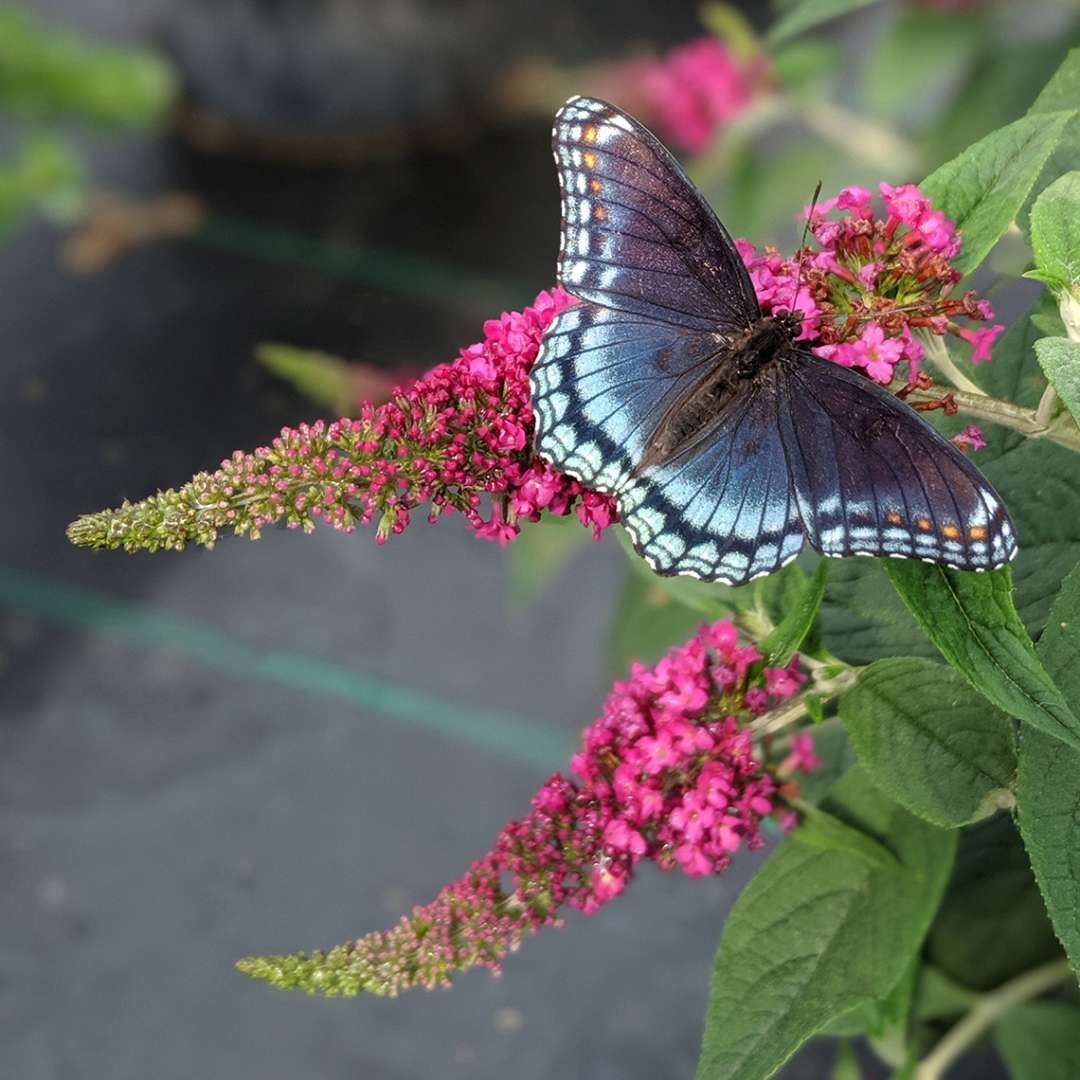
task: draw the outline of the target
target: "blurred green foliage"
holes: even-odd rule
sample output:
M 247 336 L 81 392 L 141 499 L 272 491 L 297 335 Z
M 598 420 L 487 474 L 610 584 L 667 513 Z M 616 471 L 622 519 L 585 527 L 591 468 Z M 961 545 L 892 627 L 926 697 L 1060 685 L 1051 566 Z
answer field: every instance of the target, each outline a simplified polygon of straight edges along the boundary
M 148 129 L 162 121 L 176 96 L 177 80 L 166 60 L 145 50 L 93 43 L 69 30 L 46 25 L 21 7 L 0 6 L 0 110 L 14 122 L 20 147 L 0 161 L 0 237 L 25 215 L 35 211 L 65 222 L 80 212 L 87 177 L 77 152 L 57 126 L 68 121 Z

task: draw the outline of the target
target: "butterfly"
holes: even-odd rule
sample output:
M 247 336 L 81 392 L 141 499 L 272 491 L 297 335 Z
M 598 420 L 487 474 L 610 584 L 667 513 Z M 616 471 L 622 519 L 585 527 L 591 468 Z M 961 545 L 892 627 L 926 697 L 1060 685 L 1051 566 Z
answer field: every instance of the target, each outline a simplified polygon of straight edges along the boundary
M 965 456 L 904 403 L 868 378 L 796 347 L 800 318 L 786 311 L 764 318 L 747 271 L 728 232 L 660 140 L 616 106 L 580 95 L 569 100 L 556 115 L 552 139 L 563 203 L 558 280 L 579 302 L 559 313 L 546 333 L 530 376 L 538 455 L 591 490 L 612 494 L 635 548 L 656 572 L 739 585 L 792 562 L 806 543 L 826 556 L 868 555 L 916 558 L 962 570 L 993 570 L 1016 554 L 1015 530 L 998 495 Z

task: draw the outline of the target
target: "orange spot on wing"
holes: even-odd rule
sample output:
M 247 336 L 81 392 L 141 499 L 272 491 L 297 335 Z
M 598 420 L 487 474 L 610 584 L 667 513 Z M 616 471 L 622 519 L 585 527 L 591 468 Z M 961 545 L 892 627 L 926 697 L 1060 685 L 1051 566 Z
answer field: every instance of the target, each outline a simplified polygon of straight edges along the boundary
M 598 132 L 596 125 L 590 125 L 583 131 L 583 141 L 588 144 L 594 144 L 597 138 Z
M 986 538 L 987 534 L 987 528 L 983 526 L 974 526 L 969 531 L 969 535 L 972 540 L 982 540 Z
M 595 205 L 593 213 L 595 218 L 600 221 L 606 220 L 607 216 L 607 210 L 601 205 Z
M 921 529 L 928 532 L 932 527 L 931 521 L 925 517 L 916 518 L 916 525 Z
M 589 169 L 593 169 L 597 162 L 597 158 L 596 154 L 590 151 L 586 151 L 583 155 L 583 159 L 585 166 Z
M 590 189 L 594 192 L 600 192 L 603 186 L 601 181 L 596 178 L 590 179 L 589 185 Z
M 949 539 L 957 539 L 960 535 L 960 530 L 955 524 L 947 524 L 941 527 L 942 534 Z
M 898 512 L 890 511 L 885 515 L 888 523 L 895 525 L 899 525 L 902 521 L 902 517 Z

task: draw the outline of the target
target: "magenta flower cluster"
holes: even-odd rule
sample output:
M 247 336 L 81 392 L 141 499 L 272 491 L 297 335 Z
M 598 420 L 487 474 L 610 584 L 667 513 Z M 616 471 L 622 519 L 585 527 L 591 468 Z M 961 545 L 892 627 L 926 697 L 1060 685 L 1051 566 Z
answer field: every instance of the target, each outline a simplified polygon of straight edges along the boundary
M 892 382 L 898 366 L 905 363 L 909 383 L 916 383 L 924 349 L 912 332 L 920 330 L 939 336 L 950 334 L 970 344 L 973 364 L 989 359 L 991 346 L 1004 327 L 999 324 L 974 328 L 964 323 L 988 322 L 995 316 L 990 304 L 970 291 L 955 299 L 949 295 L 963 275 L 951 265 L 962 243 L 952 222 L 932 206 L 915 185 L 878 185 L 884 213 L 876 217 L 872 191 L 854 186 L 806 211 L 810 231 L 818 248 L 806 247 L 787 259 L 770 247 L 759 253 L 752 244 L 739 239 L 738 246 L 748 267 L 758 298 L 766 312 L 797 309 L 804 317 L 800 338 L 811 344 L 813 352 L 849 368 L 858 368 L 880 384 Z
M 720 129 L 734 121 L 770 83 L 770 65 L 766 53 L 758 52 L 749 57 L 740 57 L 715 36 L 701 36 L 674 47 L 661 55 L 642 55 L 604 68 L 589 81 L 596 96 L 618 102 L 657 132 L 670 144 L 688 153 L 699 153 L 707 149 Z
M 428 904 L 416 908 L 395 927 L 325 953 L 244 961 L 242 969 L 278 985 L 334 993 L 372 992 L 392 996 L 409 987 L 449 985 L 453 973 L 481 965 L 498 972 L 503 958 L 539 927 L 557 924 L 565 907 L 592 913 L 624 891 L 643 859 L 694 876 L 722 873 L 737 850 L 763 847 L 760 824 L 770 814 L 786 829 L 795 819 L 783 799 L 798 790 L 791 773 L 818 767 L 809 734 L 794 735 L 788 755 L 777 765 L 769 764 L 755 747 L 747 722 L 798 691 L 805 678 L 795 658 L 786 668 L 763 667 L 761 654 L 754 645 L 740 645 L 730 621 L 703 626 L 685 645 L 673 649 L 652 668 L 635 663 L 627 681 L 615 685 L 600 716 L 583 734 L 582 749 L 571 760 L 572 779 L 555 773 L 537 793 L 527 816 L 504 827 L 493 849 Z

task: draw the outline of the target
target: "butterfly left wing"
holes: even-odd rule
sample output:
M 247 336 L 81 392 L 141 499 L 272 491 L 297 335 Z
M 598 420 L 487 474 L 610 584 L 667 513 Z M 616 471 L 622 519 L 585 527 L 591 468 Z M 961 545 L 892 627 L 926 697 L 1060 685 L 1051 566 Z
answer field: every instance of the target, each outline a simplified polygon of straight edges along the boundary
M 730 235 L 666 148 L 646 129 L 616 107 L 595 99 L 575 96 L 564 105 L 555 118 L 553 146 L 562 198 L 562 223 L 557 277 L 566 290 L 583 299 L 689 331 L 743 330 L 761 316 L 749 275 Z
M 963 570 L 989 570 L 1006 564 L 1016 553 L 1015 532 L 1007 511 L 989 483 L 963 454 L 913 410 L 867 378 L 808 353 L 802 353 L 779 382 L 779 427 L 809 544 L 828 556 L 839 557 L 857 554 L 921 559 Z

